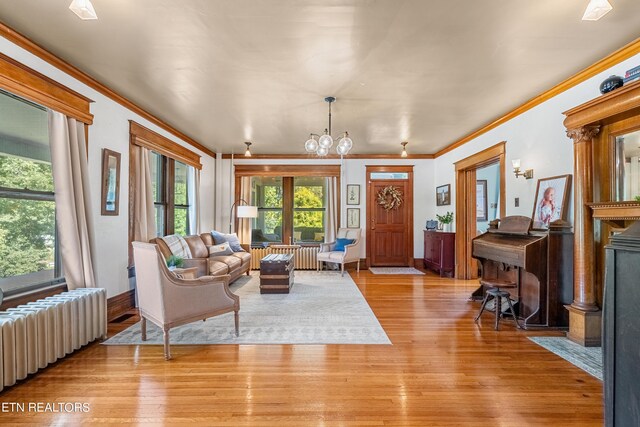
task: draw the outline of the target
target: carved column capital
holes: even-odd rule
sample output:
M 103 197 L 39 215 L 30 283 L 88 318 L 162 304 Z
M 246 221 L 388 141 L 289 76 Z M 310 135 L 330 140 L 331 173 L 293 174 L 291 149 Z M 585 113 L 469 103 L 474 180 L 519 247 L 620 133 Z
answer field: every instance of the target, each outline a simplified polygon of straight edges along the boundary
M 578 128 L 570 129 L 566 131 L 567 136 L 573 140 L 575 144 L 587 141 L 591 141 L 597 135 L 600 130 L 600 125 L 595 125 L 593 126 L 586 126 Z

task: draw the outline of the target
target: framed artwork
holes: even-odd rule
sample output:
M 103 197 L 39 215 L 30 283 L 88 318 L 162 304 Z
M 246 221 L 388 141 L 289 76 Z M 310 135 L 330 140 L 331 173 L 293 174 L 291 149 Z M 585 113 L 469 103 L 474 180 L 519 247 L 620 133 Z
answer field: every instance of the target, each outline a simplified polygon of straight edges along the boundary
M 488 217 L 487 194 L 487 180 L 477 180 L 476 185 L 476 221 L 487 221 Z
M 347 205 L 359 205 L 360 203 L 360 185 L 354 184 L 348 184 L 347 187 Z
M 450 188 L 450 184 L 440 186 L 436 187 L 436 205 L 441 206 L 450 205 L 451 203 Z
M 119 213 L 119 200 L 120 168 L 121 154 L 105 148 L 102 154 L 102 185 L 101 208 L 101 215 L 106 215 L 117 216 Z
M 566 220 L 568 210 L 569 196 L 572 175 L 567 174 L 553 177 L 538 179 L 537 186 L 532 217 L 533 225 L 532 229 L 547 230 L 551 222 L 560 219 Z
M 347 208 L 347 228 L 360 228 L 360 209 L 358 208 Z

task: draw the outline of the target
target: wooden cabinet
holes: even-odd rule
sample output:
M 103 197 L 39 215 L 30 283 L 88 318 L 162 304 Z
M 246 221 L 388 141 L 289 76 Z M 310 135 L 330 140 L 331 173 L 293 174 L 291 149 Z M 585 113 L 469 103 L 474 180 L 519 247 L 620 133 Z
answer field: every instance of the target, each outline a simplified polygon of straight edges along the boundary
M 424 230 L 424 267 L 439 272 L 441 277 L 445 275 L 453 277 L 455 266 L 455 233 L 451 232 L 430 231 Z
M 640 302 L 640 287 L 638 281 L 640 273 L 640 222 L 637 222 L 624 232 L 611 238 L 611 244 L 606 248 L 605 285 L 603 316 L 604 393 L 605 397 L 605 423 L 606 427 L 621 426 L 640 426 L 640 372 L 638 368 L 640 364 L 640 353 L 638 349 L 640 341 L 640 318 L 637 313 Z

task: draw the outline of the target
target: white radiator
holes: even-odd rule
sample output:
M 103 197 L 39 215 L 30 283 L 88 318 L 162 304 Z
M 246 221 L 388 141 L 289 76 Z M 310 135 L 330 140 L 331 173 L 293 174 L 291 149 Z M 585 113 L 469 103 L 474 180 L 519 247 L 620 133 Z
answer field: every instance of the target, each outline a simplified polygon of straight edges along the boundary
M 317 254 L 320 248 L 317 246 L 303 247 L 305 246 L 297 247 L 295 246 L 291 247 L 284 246 L 273 246 L 265 248 L 251 248 L 251 253 L 252 257 L 251 262 L 251 269 L 259 270 L 260 266 L 260 260 L 266 255 L 274 253 L 295 253 L 295 269 L 302 270 L 315 270 L 317 267 Z
M 81 347 L 98 338 L 106 338 L 107 325 L 106 290 L 97 288 L 83 288 L 59 294 L 0 312 L 0 392 L 4 388 L 12 385 L 21 380 Z

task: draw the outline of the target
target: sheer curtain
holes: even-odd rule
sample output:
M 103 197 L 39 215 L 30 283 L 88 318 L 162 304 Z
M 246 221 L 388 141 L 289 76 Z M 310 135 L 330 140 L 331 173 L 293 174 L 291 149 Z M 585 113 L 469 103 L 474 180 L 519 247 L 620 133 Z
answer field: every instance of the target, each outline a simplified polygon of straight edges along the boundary
M 190 172 L 188 176 L 189 181 L 188 186 L 189 191 L 188 200 L 191 205 L 188 214 L 190 227 L 189 234 L 194 235 L 199 233 L 200 229 L 200 170 L 193 167 L 189 167 Z
M 251 224 L 252 218 L 237 218 L 238 224 L 238 237 L 240 242 L 246 244 L 251 244 L 251 233 L 252 229 Z M 241 188 L 240 189 L 240 198 L 247 202 L 248 204 L 252 204 L 251 197 L 251 176 L 243 176 L 240 181 Z M 237 205 L 241 204 L 239 201 Z
M 326 177 L 326 193 L 327 197 L 326 204 L 326 211 L 324 229 L 325 227 L 325 242 L 334 242 L 337 234 L 337 225 L 338 221 L 337 214 L 337 177 Z
M 133 205 L 131 214 L 133 221 L 133 241 L 138 241 L 147 242 L 156 236 L 155 214 L 154 210 L 153 189 L 151 178 L 150 155 L 150 150 L 141 146 L 133 145 L 131 152 L 132 159 L 131 163 L 135 171 L 133 186 Z
M 93 227 L 91 213 L 84 124 L 55 111 L 48 110 L 49 133 L 53 176 L 55 192 L 56 214 L 63 268 L 67 285 L 70 290 L 79 288 L 96 286 L 93 265 Z

